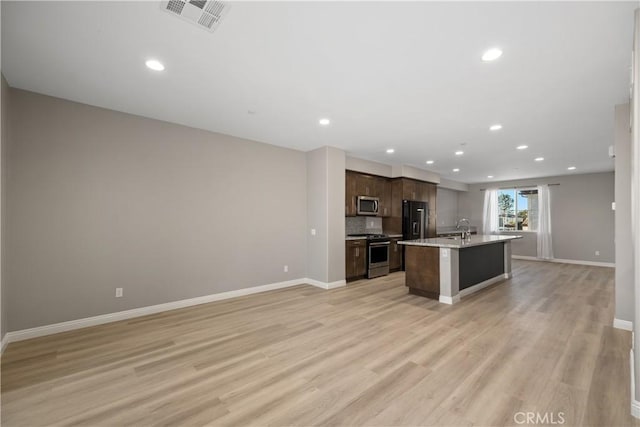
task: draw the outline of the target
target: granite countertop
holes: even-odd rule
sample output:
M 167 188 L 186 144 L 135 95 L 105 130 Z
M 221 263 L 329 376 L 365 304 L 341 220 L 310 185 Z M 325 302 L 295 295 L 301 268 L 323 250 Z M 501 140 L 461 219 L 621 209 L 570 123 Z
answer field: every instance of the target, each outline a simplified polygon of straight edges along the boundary
M 403 241 L 398 242 L 398 244 L 417 246 L 434 247 L 458 249 L 467 247 L 491 244 L 522 238 L 522 236 L 516 235 L 473 235 L 467 240 L 462 241 L 459 237 L 451 238 L 434 238 Z
M 437 228 L 436 233 L 437 235 L 444 234 L 451 234 L 455 233 L 458 234 L 462 232 L 462 230 L 456 228 L 456 226 L 443 226 Z M 469 226 L 469 231 L 473 233 L 477 232 L 477 227 L 473 226 Z

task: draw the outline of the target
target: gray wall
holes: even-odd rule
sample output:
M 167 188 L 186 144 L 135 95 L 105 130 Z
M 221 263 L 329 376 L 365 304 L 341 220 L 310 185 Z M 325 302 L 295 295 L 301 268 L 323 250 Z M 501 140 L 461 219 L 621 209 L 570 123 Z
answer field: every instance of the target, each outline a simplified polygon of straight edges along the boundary
M 324 283 L 330 283 L 345 280 L 345 224 L 344 209 L 345 187 L 345 155 L 344 151 L 331 147 L 323 147 L 307 153 L 307 203 L 309 236 L 307 243 L 308 277 Z M 315 229 L 315 236 L 310 233 L 311 229 Z
M 455 226 L 458 219 L 458 191 L 441 188 L 439 185 L 437 189 L 436 207 L 437 223 L 437 227 L 448 226 Z
M 4 338 L 7 331 L 8 325 L 7 316 L 8 318 L 5 278 L 3 271 L 5 263 L 5 237 L 6 181 L 5 177 L 6 173 L 6 158 L 5 154 L 8 137 L 8 115 L 9 89 L 4 76 L 0 74 L 0 171 L 0 272 L 0 338 Z
M 328 220 L 327 202 L 328 182 L 327 155 L 326 146 L 306 153 L 307 173 L 307 197 L 308 225 L 309 235 L 307 241 L 308 277 L 322 282 L 328 282 Z M 315 229 L 315 234 L 310 233 Z
M 328 173 L 328 197 L 327 202 L 329 235 L 328 233 L 329 249 L 328 282 L 330 283 L 344 280 L 346 272 L 345 257 L 345 190 L 345 181 L 346 177 L 345 170 L 346 156 L 343 150 L 332 147 L 327 147 Z
M 634 25 L 632 67 L 633 72 L 632 81 L 636 83 L 632 85 L 631 109 L 632 113 L 631 121 L 632 129 L 631 183 L 632 205 L 631 205 L 634 254 L 634 307 L 640 306 L 640 236 L 638 232 L 639 220 L 640 194 L 640 137 L 638 133 L 640 122 L 640 80 L 640 8 L 634 10 Z M 635 400 L 640 400 L 640 348 L 638 348 L 638 339 L 633 339 L 634 372 Z M 634 309 L 634 333 L 640 324 L 640 310 Z
M 554 254 L 555 258 L 562 259 L 614 263 L 614 213 L 611 209 L 611 204 L 614 200 L 614 172 L 605 173 L 581 174 L 513 181 L 493 182 L 490 186 L 500 188 L 516 186 L 534 186 L 538 184 L 560 184 L 560 186 L 550 186 L 552 210 L 551 214 Z M 482 212 L 484 200 L 484 191 L 479 190 L 487 188 L 487 184 L 472 184 L 467 193 L 460 193 L 458 200 L 458 215 L 470 218 L 472 225 L 482 227 Z M 514 255 L 536 256 L 536 233 L 517 232 L 513 234 L 522 234 L 525 238 L 513 242 L 512 249 Z M 596 250 L 600 252 L 599 256 L 594 255 Z
M 11 88 L 8 147 L 7 145 L 6 263 L 8 327 L 11 331 L 123 310 L 305 277 L 306 273 L 306 162 L 304 153 L 30 93 Z M 124 298 L 114 298 L 115 287 L 124 287 Z M 289 265 L 289 273 L 283 272 L 283 265 Z
M 629 127 L 629 104 L 615 106 L 615 200 L 616 204 L 615 217 L 615 243 L 616 269 L 615 273 L 616 293 L 616 303 L 615 318 L 633 322 L 634 308 L 634 296 L 633 277 L 634 273 L 633 260 L 633 248 L 631 234 L 631 135 Z

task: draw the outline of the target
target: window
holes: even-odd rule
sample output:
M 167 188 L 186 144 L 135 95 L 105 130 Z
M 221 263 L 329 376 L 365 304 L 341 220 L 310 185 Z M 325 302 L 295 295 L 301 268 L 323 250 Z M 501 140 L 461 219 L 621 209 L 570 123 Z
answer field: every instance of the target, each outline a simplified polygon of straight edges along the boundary
M 526 188 L 522 189 L 504 189 L 498 190 L 498 213 L 499 217 L 498 224 L 500 231 L 536 231 L 537 227 L 538 214 L 538 201 L 536 188 Z

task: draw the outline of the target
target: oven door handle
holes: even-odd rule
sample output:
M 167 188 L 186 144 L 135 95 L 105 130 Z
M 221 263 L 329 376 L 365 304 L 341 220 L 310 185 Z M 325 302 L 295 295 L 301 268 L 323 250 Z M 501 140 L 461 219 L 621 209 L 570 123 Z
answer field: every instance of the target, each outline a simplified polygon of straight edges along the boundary
M 377 246 L 390 245 L 390 242 L 378 242 L 374 243 L 370 243 L 370 246 Z

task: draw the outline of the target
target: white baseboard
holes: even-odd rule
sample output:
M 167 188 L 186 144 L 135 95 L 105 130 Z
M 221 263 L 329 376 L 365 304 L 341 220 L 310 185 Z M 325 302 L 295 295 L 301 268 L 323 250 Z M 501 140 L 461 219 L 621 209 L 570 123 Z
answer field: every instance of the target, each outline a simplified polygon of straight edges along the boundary
M 458 296 L 461 297 L 469 295 L 478 291 L 491 285 L 505 280 L 511 277 L 509 273 L 505 273 L 500 275 L 499 275 L 479 283 L 463 290 L 459 292 Z
M 452 297 L 440 295 L 439 298 L 439 302 L 442 303 L 450 305 L 454 304 L 460 301 L 460 296 L 459 294 Z
M 549 260 L 538 259 L 540 258 L 530 256 L 514 255 L 512 253 L 512 259 L 524 260 L 533 261 L 540 261 L 540 262 L 544 261 L 548 261 Z
M 629 364 L 630 362 L 630 394 L 631 406 L 630 411 L 632 416 L 636 418 L 640 418 L 640 402 L 635 399 L 635 385 L 634 362 L 634 352 L 632 347 L 630 350 Z
M 613 325 L 613 327 L 618 329 L 630 331 L 633 331 L 633 323 L 630 321 L 614 318 Z
M 308 278 L 304 278 L 304 283 L 308 284 L 327 290 L 333 289 L 346 286 L 346 280 L 342 280 L 326 283 L 328 282 L 323 282 Z
M 603 267 L 615 268 L 615 263 L 601 262 L 588 261 L 580 260 L 560 259 L 556 258 L 552 259 L 541 259 L 536 257 L 528 256 L 516 255 L 512 255 L 512 259 L 526 260 L 530 261 L 549 262 L 558 263 L 573 264 Z
M 615 268 L 615 263 L 603 262 L 599 262 L 579 260 L 559 259 L 554 259 L 549 261 L 551 261 L 551 262 L 571 264 L 577 264 L 582 265 L 602 267 Z
M 306 278 L 298 279 L 220 293 L 155 305 L 85 318 L 6 333 L 2 340 L 2 352 L 9 343 L 89 327 L 143 316 L 207 303 L 290 287 L 307 284 L 325 289 L 331 289 L 347 285 L 345 280 L 328 283 Z
M 631 415 L 636 418 L 639 418 L 640 420 L 640 402 L 632 398 L 631 401 Z
M 2 337 L 0 344 L 0 356 L 4 351 L 9 342 L 8 333 Z

